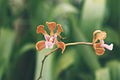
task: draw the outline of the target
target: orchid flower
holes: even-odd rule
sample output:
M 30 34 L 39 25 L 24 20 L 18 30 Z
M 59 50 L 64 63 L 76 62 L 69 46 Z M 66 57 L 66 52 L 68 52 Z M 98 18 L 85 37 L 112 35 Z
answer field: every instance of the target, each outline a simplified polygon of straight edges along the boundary
M 60 40 L 60 43 L 57 39 L 57 37 L 61 37 L 60 34 L 62 32 L 64 32 L 60 24 L 56 24 L 55 22 L 46 22 L 47 25 L 49 30 L 50 30 L 50 34 L 47 33 L 45 29 L 44 31 L 44 25 L 39 25 L 37 28 L 36 33 L 39 33 L 37 34 L 42 33 L 44 35 L 45 41 L 38 41 L 36 44 L 36 48 L 39 52 L 40 51 L 45 48 L 51 48 L 49 49 L 53 48 L 54 45 L 57 45 L 57 47 L 62 49 L 62 53 L 63 53 L 65 49 L 65 45 L 63 41 L 62 43 Z M 57 30 L 55 34 L 54 32 L 55 28 L 56 28 L 57 25 Z
M 97 30 L 93 32 L 93 47 L 96 52 L 97 55 L 103 55 L 105 51 L 105 48 L 109 50 L 112 50 L 113 48 L 113 44 L 108 45 L 107 43 L 106 45 L 104 39 L 106 38 L 107 34 L 106 32 L 99 30 Z M 99 41 L 99 42 L 98 43 L 98 41 Z

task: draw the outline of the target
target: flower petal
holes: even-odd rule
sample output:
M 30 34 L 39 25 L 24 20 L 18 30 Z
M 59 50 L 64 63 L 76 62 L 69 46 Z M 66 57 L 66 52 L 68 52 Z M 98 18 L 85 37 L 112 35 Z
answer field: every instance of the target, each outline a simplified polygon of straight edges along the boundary
M 58 28 L 57 33 L 60 34 L 61 32 L 65 32 L 64 31 L 59 23 L 58 25 L 57 23 Z
M 44 48 L 45 48 L 45 41 L 40 41 L 36 43 L 36 48 L 39 52 L 40 51 Z
M 57 42 L 58 49 L 59 48 L 63 49 L 62 50 L 62 55 L 66 47 L 64 43 L 65 42 Z
M 105 51 L 105 50 L 102 46 L 101 48 L 101 43 L 97 43 L 93 45 L 93 46 L 95 50 L 97 55 L 103 55 Z
M 48 24 L 48 29 L 50 30 L 50 34 L 53 35 L 55 33 L 53 32 L 56 27 L 56 23 L 54 22 L 46 22 L 47 26 Z
M 108 45 L 106 44 L 101 44 L 101 47 L 103 47 L 109 50 L 112 50 L 113 48 L 113 44 Z
M 61 32 L 65 32 L 64 31 L 59 23 L 58 25 L 57 23 L 58 28 L 56 33 L 55 34 L 61 39 L 66 39 L 64 38 L 60 35 Z
M 47 33 L 44 29 L 44 25 L 39 25 L 37 28 L 36 33 L 38 33 L 47 34 Z
M 103 48 L 96 48 L 95 50 L 97 55 L 103 55 L 105 51 L 105 49 Z
M 105 31 L 97 30 L 93 32 L 93 43 L 95 43 L 99 40 L 104 40 L 106 38 L 107 34 Z
M 44 35 L 45 40 L 48 41 L 49 41 L 50 37 L 49 35 Z

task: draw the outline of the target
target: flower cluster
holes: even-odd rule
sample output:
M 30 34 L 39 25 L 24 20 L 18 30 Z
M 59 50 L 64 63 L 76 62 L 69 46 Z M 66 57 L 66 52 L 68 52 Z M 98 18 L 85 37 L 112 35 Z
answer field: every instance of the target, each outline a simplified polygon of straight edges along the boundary
M 105 45 L 104 39 L 106 38 L 107 34 L 105 31 L 97 30 L 94 32 L 93 33 L 93 47 L 96 52 L 97 55 L 103 55 L 105 51 L 105 48 L 109 50 L 112 50 L 113 48 L 113 44 L 107 45 L 106 43 Z M 98 41 L 99 41 L 99 42 L 98 43 Z
M 54 45 L 57 45 L 57 47 L 62 49 L 62 53 L 63 53 L 65 49 L 65 45 L 64 42 L 59 41 L 58 42 L 57 37 L 61 37 L 60 34 L 62 32 L 64 32 L 60 24 L 56 24 L 55 22 L 46 22 L 47 25 L 49 30 L 50 30 L 50 34 L 48 34 L 44 28 L 44 25 L 39 25 L 37 28 L 36 33 L 42 33 L 44 35 L 45 41 L 40 41 L 36 43 L 36 48 L 39 52 L 40 51 L 44 48 L 53 48 Z M 54 33 L 55 29 L 56 27 L 57 29 L 56 33 Z

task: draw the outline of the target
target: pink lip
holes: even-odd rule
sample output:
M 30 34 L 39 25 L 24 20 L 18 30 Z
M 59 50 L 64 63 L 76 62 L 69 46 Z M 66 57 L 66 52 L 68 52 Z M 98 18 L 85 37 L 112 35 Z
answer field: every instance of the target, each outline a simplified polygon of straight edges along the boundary
M 109 50 L 113 50 L 113 44 L 108 45 L 106 44 L 101 44 L 101 47 L 103 47 Z
M 56 36 L 54 35 L 50 37 L 49 35 L 46 35 L 44 36 L 46 41 L 45 42 L 45 47 L 48 48 L 53 48 L 53 47 L 55 43 Z

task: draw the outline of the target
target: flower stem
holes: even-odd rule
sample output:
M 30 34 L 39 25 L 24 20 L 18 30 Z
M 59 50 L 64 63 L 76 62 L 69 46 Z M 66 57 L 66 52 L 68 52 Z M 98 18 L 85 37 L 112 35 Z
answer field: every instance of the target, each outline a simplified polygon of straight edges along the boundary
M 89 45 L 93 45 L 93 43 L 85 42 L 77 42 L 73 43 L 69 43 L 65 44 L 66 46 L 75 45 L 82 44 Z
M 42 75 L 44 63 L 47 57 L 52 53 L 58 50 L 58 48 L 55 49 L 51 51 L 45 55 L 42 61 L 42 67 L 41 65 L 40 75 L 37 80 L 40 80 L 42 77 Z

